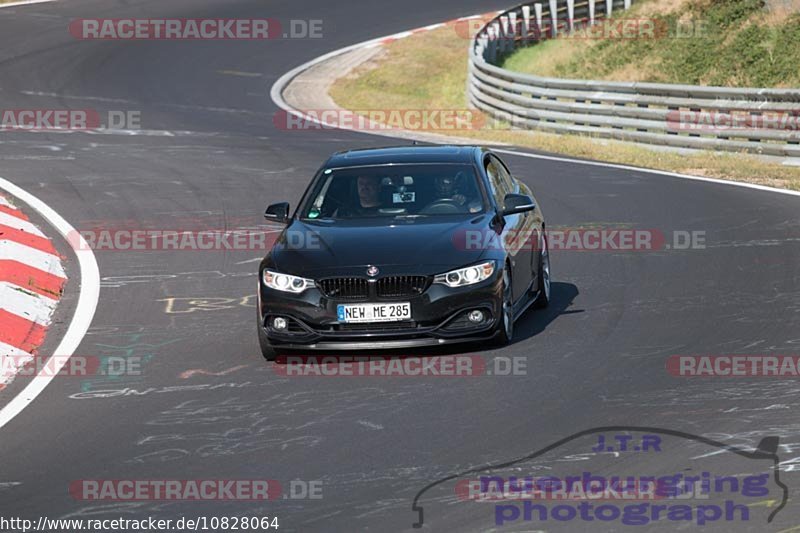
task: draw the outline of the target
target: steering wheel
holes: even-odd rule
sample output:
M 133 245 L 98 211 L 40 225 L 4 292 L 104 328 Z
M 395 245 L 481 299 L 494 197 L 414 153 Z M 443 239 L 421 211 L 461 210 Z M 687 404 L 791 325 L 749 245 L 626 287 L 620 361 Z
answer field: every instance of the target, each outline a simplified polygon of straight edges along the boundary
M 436 200 L 427 206 L 422 211 L 423 214 L 442 214 L 459 213 L 463 212 L 462 206 L 455 199 L 449 198 L 442 198 Z

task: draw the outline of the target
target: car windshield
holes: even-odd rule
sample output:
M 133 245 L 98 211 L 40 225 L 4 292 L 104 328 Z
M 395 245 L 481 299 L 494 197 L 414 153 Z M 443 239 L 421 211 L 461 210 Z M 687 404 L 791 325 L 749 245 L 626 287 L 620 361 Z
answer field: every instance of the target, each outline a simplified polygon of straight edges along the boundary
M 485 208 L 483 198 L 473 166 L 454 164 L 421 164 L 417 165 L 389 165 L 356 167 L 324 170 L 300 212 L 301 219 L 356 219 L 382 217 L 395 217 L 430 216 L 483 213 Z

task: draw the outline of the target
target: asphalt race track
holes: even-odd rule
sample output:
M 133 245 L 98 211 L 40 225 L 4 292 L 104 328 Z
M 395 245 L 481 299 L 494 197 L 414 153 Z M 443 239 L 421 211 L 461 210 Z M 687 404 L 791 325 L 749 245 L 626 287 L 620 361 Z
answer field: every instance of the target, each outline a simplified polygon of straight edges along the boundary
M 554 305 L 544 311 L 529 312 L 517 323 L 515 343 L 503 350 L 468 352 L 485 360 L 523 358 L 527 371 L 521 375 L 488 375 L 465 378 L 287 377 L 260 356 L 254 329 L 257 252 L 194 251 L 96 252 L 103 282 L 97 315 L 78 353 L 85 355 L 135 355 L 143 358 L 142 376 L 55 379 L 35 401 L 0 432 L 0 516 L 64 518 L 278 516 L 282 531 L 404 531 L 417 520 L 411 501 L 428 483 L 477 466 L 515 459 L 575 433 L 600 426 L 649 426 L 704 436 L 752 450 L 763 437 L 780 437 L 781 480 L 789 486 L 789 502 L 770 525 L 756 520 L 725 525 L 727 530 L 780 531 L 800 524 L 794 491 L 800 491 L 800 477 L 792 466 L 800 457 L 797 380 L 768 378 L 679 378 L 664 370 L 667 357 L 677 354 L 800 354 L 800 226 L 798 197 L 597 166 L 506 156 L 512 170 L 532 186 L 552 227 L 620 226 L 661 231 L 671 244 L 673 231 L 705 232 L 705 249 L 638 251 L 552 251 Z M 346 131 L 278 131 L 268 89 L 283 73 L 326 52 L 361 41 L 449 19 L 506 7 L 507 1 L 445 0 L 436 2 L 196 0 L 71 0 L 0 10 L 0 108 L 140 110 L 143 131 L 136 135 L 116 134 L 3 132 L 0 138 L 0 175 L 41 198 L 78 229 L 105 222 L 174 229 L 191 220 L 203 227 L 261 227 L 265 205 L 287 199 L 294 207 L 313 172 L 331 151 L 388 144 L 388 139 Z M 70 20 L 87 17 L 323 19 L 325 38 L 264 41 L 78 41 L 66 31 Z M 287 493 L 292 479 L 322 486 L 322 498 L 280 498 L 270 502 L 79 501 L 68 492 L 71 482 L 89 479 L 278 479 Z M 430 531 L 492 529 L 493 512 L 444 498 L 425 507 Z M 562 530 L 626 530 L 626 526 L 594 523 L 558 524 Z M 639 461 L 651 466 L 671 459 L 653 452 Z M 20 388 L 10 386 L 0 397 L 4 405 Z M 520 522 L 496 530 L 539 529 Z M 752 509 L 773 509 L 777 503 L 762 503 Z

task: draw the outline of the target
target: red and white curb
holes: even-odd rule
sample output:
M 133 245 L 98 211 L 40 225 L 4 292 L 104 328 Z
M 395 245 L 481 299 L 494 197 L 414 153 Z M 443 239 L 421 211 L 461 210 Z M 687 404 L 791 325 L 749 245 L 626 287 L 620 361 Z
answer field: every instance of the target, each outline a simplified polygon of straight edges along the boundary
M 60 256 L 49 238 L 4 196 L 0 195 L 0 390 L 4 389 L 14 378 L 20 367 L 35 357 L 38 347 L 42 344 L 67 280 Z
M 94 317 L 99 302 L 100 288 L 100 275 L 96 257 L 86 241 L 69 222 L 47 204 L 32 194 L 4 178 L 0 177 L 0 191 L 7 193 L 6 197 L 25 205 L 25 209 L 37 213 L 64 239 L 69 243 L 77 260 L 77 266 L 80 273 L 79 279 L 74 282 L 79 285 L 77 302 L 68 326 L 59 343 L 52 352 L 59 356 L 51 358 L 48 363 L 30 382 L 5 405 L 0 408 L 0 430 L 8 424 L 38 397 L 69 362 L 86 335 Z M 33 284 L 38 291 L 47 294 L 50 286 L 46 284 L 48 279 L 44 274 L 50 274 L 56 278 L 64 271 L 53 265 L 54 270 L 44 269 L 38 283 Z M 15 346 L 9 349 L 12 354 L 30 354 L 30 351 Z M 43 329 L 32 321 L 28 321 L 28 327 L 44 335 Z M 25 335 L 24 328 L 11 330 L 16 336 Z M 14 210 L 10 204 L 4 206 Z M 5 204 L 11 203 L 5 199 Z

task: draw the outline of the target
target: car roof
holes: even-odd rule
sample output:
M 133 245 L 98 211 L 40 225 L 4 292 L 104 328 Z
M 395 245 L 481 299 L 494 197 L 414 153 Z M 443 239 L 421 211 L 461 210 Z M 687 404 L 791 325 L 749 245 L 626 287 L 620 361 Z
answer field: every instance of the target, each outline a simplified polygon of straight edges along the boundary
M 400 146 L 352 150 L 334 153 L 329 159 L 325 167 L 334 168 L 356 166 L 390 164 L 423 163 L 463 163 L 470 164 L 474 161 L 475 153 L 482 148 L 475 146 L 453 145 L 412 145 L 410 146 Z

